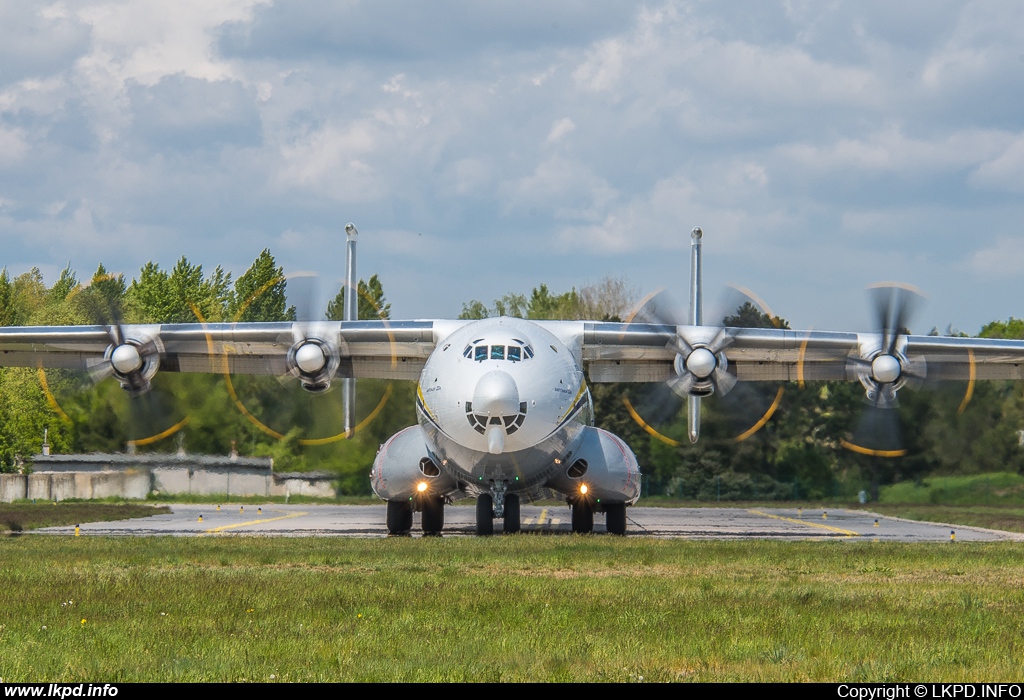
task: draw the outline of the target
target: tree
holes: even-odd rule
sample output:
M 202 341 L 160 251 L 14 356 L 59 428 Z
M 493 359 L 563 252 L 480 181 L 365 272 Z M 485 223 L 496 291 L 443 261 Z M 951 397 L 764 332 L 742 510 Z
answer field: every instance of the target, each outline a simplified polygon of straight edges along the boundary
M 360 280 L 357 285 L 358 301 L 357 313 L 359 320 L 389 319 L 391 306 L 386 300 L 381 283 L 377 274 L 373 274 L 368 281 Z M 333 321 L 343 320 L 345 288 L 344 284 L 334 299 L 327 306 L 327 319 Z
M 228 308 L 230 320 L 240 322 L 250 322 L 261 321 L 265 322 L 295 320 L 295 307 L 286 306 L 286 280 L 282 267 L 278 266 L 269 249 L 264 249 L 247 271 L 235 283 Z
M 490 315 L 486 306 L 478 300 L 473 300 L 464 304 L 461 312 L 457 318 L 467 320 L 477 320 L 486 318 Z
M 201 265 L 193 265 L 183 256 L 176 264 L 170 274 L 160 269 L 158 264 L 150 262 L 143 266 L 138 279 L 133 281 L 127 296 L 136 308 L 142 320 L 154 323 L 187 323 L 199 321 L 225 321 L 230 294 L 230 276 L 219 265 L 209 279 L 204 278 Z M 198 317 L 193 307 L 199 311 Z

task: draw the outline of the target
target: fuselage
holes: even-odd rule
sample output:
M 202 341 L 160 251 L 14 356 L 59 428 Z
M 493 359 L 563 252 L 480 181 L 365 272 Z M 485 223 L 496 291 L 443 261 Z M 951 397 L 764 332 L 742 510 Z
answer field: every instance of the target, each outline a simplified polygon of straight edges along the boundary
M 509 490 L 526 492 L 544 485 L 560 467 L 564 469 L 582 439 L 584 428 L 594 423 L 592 402 L 579 359 L 563 341 L 541 326 L 521 319 L 500 317 L 470 323 L 452 333 L 433 352 L 422 371 L 417 392 L 417 416 L 432 458 L 440 470 L 455 479 L 463 490 L 471 494 L 490 490 L 495 483 L 505 482 Z

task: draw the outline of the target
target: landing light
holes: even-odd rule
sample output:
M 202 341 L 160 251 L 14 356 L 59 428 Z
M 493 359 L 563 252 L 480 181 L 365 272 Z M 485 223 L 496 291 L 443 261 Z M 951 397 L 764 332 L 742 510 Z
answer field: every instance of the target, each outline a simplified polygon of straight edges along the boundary
M 428 486 L 429 485 L 425 482 L 419 482 L 416 487 L 418 492 L 423 493 L 427 490 Z
M 585 495 L 588 493 L 589 489 L 587 485 L 583 484 L 584 485 L 581 485 L 579 490 L 581 494 Z

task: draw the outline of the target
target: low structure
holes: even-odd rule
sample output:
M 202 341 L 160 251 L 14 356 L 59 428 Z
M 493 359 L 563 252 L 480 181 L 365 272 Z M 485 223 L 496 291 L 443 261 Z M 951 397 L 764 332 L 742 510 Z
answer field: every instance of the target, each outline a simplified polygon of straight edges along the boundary
M 294 495 L 334 497 L 336 476 L 326 473 L 274 473 L 272 458 L 200 455 L 177 454 L 40 454 L 33 457 L 31 474 L 0 474 L 0 501 L 9 502 L 20 499 L 56 500 L 115 497 L 143 499 L 152 493 L 205 495 L 226 498 L 242 496 L 283 496 Z

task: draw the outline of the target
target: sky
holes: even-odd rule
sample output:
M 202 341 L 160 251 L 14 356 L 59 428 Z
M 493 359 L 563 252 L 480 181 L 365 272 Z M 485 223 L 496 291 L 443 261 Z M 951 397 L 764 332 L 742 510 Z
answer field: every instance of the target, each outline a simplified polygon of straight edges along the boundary
M 593 283 L 609 275 L 628 279 L 639 295 L 663 286 L 685 304 L 691 227 L 703 228 L 706 297 L 730 282 L 751 289 L 796 328 L 871 330 L 865 286 L 888 279 L 915 285 L 929 298 L 910 328 L 976 332 L 988 321 L 1024 314 L 1024 3 L 1012 2 L 632 2 L 503 0 L 410 2 L 219 0 L 30 3 L 0 0 L 0 262 L 14 275 L 38 266 L 49 284 L 67 263 L 86 278 L 100 263 L 131 278 L 150 259 L 169 269 L 179 257 L 239 274 L 267 247 L 288 272 L 317 271 L 326 285 L 337 285 L 344 270 L 344 224 L 359 227 L 359 275 L 379 274 L 395 318 L 452 318 L 470 298 L 485 302 L 544 283 L 557 292 Z

